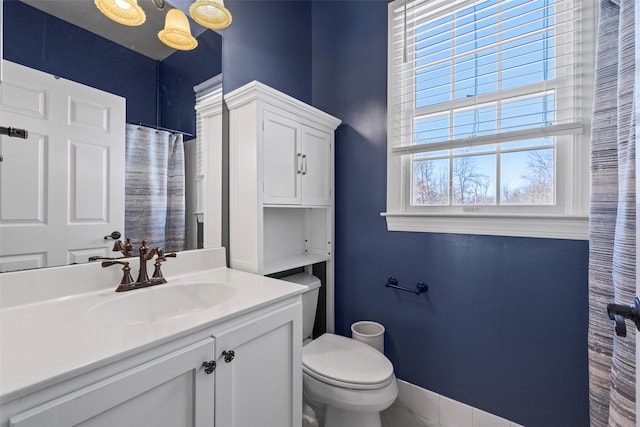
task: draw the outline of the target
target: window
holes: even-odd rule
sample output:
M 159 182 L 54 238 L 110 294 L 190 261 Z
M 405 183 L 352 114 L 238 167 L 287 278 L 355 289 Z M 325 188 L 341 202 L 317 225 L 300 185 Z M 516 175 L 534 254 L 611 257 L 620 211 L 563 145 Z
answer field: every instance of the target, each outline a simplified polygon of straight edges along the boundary
M 397 0 L 389 5 L 388 196 L 386 217 L 390 230 L 434 231 L 545 237 L 587 238 L 587 221 L 590 97 L 593 41 L 588 39 L 593 25 L 592 11 L 578 0 Z

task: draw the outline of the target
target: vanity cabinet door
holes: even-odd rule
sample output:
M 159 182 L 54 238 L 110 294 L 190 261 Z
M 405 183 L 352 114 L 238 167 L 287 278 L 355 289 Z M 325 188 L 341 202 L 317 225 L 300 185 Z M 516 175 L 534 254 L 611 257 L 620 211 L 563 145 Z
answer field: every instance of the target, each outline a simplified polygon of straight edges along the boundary
M 300 427 L 302 419 L 301 310 L 301 303 L 281 310 L 216 335 L 217 360 L 216 377 L 216 427 Z
M 183 426 L 210 427 L 214 425 L 214 376 L 205 373 L 201 363 L 214 359 L 214 340 L 209 338 L 111 377 L 10 418 L 10 426 L 17 427 L 45 426 L 52 427 L 67 427 L 80 425 L 84 427 L 142 426 L 167 427 Z

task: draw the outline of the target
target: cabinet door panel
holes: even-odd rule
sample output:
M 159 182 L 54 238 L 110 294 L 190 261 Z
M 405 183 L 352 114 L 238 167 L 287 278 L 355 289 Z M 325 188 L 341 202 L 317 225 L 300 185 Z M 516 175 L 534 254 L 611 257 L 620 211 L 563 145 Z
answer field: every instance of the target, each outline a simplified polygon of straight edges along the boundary
M 89 426 L 93 427 L 102 426 L 108 427 L 141 426 L 167 427 L 180 426 L 211 427 L 214 421 L 214 376 L 205 374 L 201 365 L 203 361 L 212 360 L 214 355 L 214 339 L 207 339 L 146 363 L 10 418 L 10 426 L 15 427 L 48 426 L 53 427 Z
M 302 125 L 302 131 L 303 173 L 302 204 L 307 205 L 330 205 L 330 176 L 331 164 L 330 160 L 331 152 L 331 139 L 328 133 Z
M 216 426 L 233 427 L 288 427 L 299 426 L 302 420 L 301 407 L 302 380 L 301 375 L 301 337 L 300 322 L 293 322 L 292 315 L 301 313 L 301 307 L 299 303 L 293 313 L 291 309 L 261 319 L 222 335 L 216 335 L 218 356 L 216 374 Z M 234 350 L 234 359 L 227 363 L 221 352 L 225 350 Z
M 300 184 L 301 178 L 301 157 L 299 149 L 300 131 L 300 125 L 294 121 L 265 110 L 264 115 L 263 152 L 264 164 L 264 203 L 285 204 L 299 204 L 301 200 Z
M 80 427 L 144 426 L 194 426 L 194 412 L 192 407 L 195 396 L 194 377 L 190 372 L 176 377 L 145 392 L 137 395 L 115 407 L 101 413 L 83 422 L 75 425 Z

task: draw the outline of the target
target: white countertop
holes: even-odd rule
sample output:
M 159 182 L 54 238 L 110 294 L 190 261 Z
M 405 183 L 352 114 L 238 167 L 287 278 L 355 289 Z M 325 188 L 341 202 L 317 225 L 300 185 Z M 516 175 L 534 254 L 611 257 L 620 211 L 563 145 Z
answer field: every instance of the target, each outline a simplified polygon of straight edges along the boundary
M 167 276 L 168 284 L 120 293 L 113 292 L 117 283 L 105 289 L 13 306 L 0 310 L 0 402 L 6 402 L 56 381 L 64 380 L 104 365 L 147 348 L 153 343 L 165 342 L 171 338 L 177 338 L 303 292 L 304 288 L 291 283 L 221 267 L 171 277 Z M 134 324 L 111 324 L 91 317 L 91 306 L 135 292 L 153 292 L 161 287 L 182 286 L 198 282 L 219 283 L 234 287 L 235 293 L 219 304 L 174 318 Z

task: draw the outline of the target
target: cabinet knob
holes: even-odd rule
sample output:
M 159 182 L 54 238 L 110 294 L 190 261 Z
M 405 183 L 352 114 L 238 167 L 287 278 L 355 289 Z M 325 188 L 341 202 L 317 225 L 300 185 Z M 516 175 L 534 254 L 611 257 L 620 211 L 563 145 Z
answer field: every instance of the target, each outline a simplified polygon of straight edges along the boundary
M 206 374 L 212 374 L 216 367 L 216 362 L 213 360 L 210 361 L 206 361 L 202 363 L 202 367 L 204 367 L 204 370 Z
M 230 363 L 234 358 L 235 356 L 235 352 L 232 350 L 228 351 L 223 351 L 222 354 L 224 356 L 224 360 L 226 363 Z

